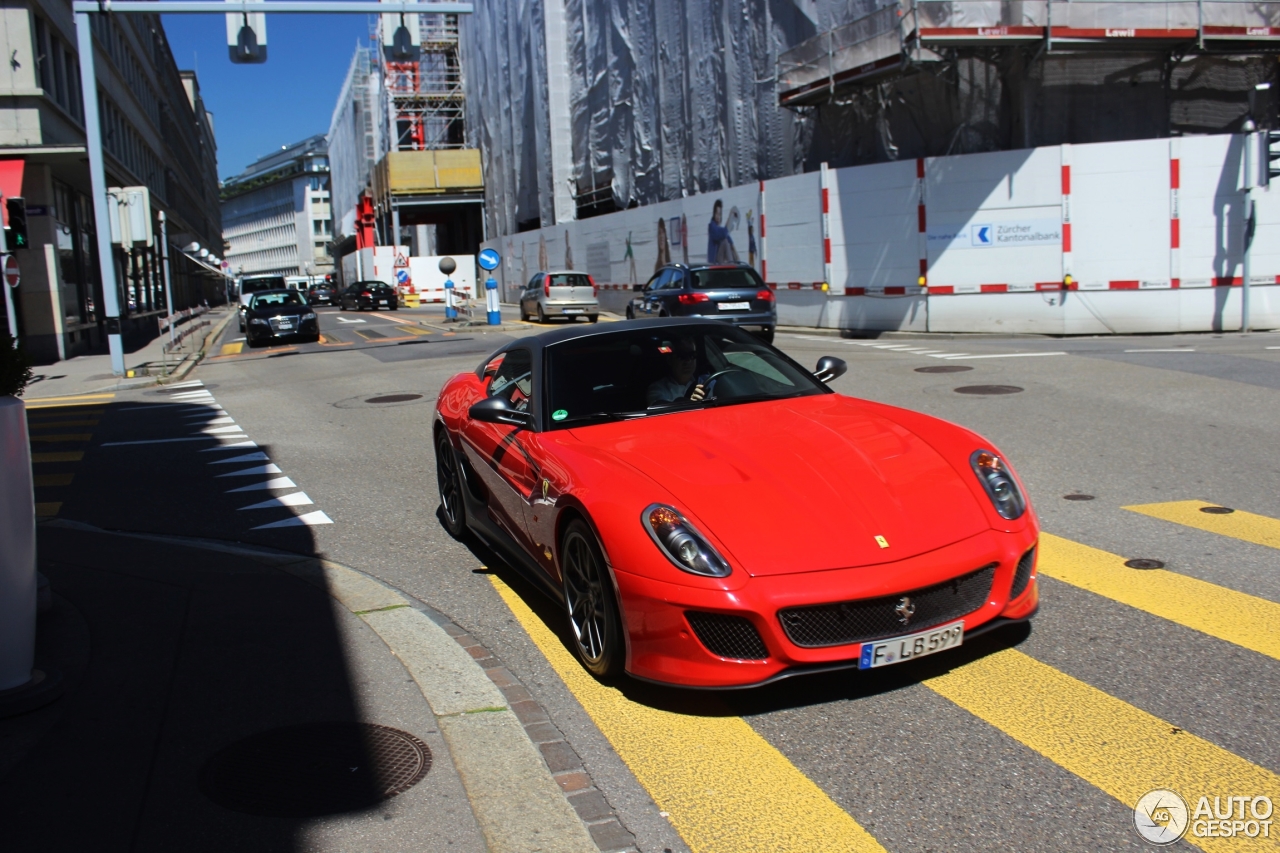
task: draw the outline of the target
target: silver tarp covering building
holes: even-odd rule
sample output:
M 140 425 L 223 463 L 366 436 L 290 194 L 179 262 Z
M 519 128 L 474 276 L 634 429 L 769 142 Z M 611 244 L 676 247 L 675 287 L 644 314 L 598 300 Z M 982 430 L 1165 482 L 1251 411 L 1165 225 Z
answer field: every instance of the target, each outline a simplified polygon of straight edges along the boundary
M 356 47 L 332 117 L 328 135 L 329 157 L 331 173 L 331 200 L 335 242 L 355 234 L 354 219 L 357 199 L 369 184 L 372 167 L 386 151 L 382 133 L 384 122 L 380 109 L 380 78 L 370 48 Z
M 489 234 L 503 233 L 791 174 L 801 166 L 807 139 L 807 119 L 778 105 L 775 71 L 778 55 L 792 45 L 886 4 L 873 0 L 495 0 L 477 4 L 474 14 L 461 19 L 471 142 L 484 152 Z

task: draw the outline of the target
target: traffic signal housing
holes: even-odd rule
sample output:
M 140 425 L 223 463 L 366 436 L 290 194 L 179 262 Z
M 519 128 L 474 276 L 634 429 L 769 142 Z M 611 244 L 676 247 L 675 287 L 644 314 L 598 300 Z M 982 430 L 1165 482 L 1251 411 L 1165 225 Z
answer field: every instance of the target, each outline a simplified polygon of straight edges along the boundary
M 1280 176 L 1280 130 L 1266 130 L 1267 148 L 1267 168 L 1266 173 L 1269 179 L 1274 179 Z
M 25 199 L 20 197 L 10 197 L 5 199 L 7 224 L 5 228 L 6 245 L 10 251 L 29 248 L 29 242 L 26 206 Z

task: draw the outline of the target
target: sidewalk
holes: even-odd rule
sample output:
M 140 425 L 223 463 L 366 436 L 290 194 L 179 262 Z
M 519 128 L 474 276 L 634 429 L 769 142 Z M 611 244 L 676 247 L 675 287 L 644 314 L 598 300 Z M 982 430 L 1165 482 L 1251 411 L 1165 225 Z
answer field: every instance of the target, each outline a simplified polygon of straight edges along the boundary
M 56 519 L 39 528 L 40 569 L 50 578 L 56 605 L 39 619 L 37 664 L 62 670 L 66 694 L 48 707 L 0 722 L 0 836 L 7 851 L 135 850 L 288 851 L 410 850 L 467 853 L 596 853 L 598 849 L 509 704 L 471 652 L 450 636 L 448 621 L 365 574 L 324 560 L 220 542 L 115 533 Z
M 126 376 L 120 377 L 113 376 L 110 355 L 106 353 L 78 356 L 48 365 L 34 366 L 35 380 L 26 389 L 22 397 L 27 400 L 119 390 L 156 384 L 162 379 L 166 362 L 170 380 L 176 381 L 193 367 L 202 348 L 202 343 L 235 314 L 224 304 L 197 318 L 196 322 L 208 321 L 209 325 L 192 334 L 185 346 L 171 353 L 164 353 L 163 345 L 169 341 L 167 332 L 157 337 L 138 350 L 124 353 Z M 128 376 L 129 371 L 135 372 L 133 377 Z

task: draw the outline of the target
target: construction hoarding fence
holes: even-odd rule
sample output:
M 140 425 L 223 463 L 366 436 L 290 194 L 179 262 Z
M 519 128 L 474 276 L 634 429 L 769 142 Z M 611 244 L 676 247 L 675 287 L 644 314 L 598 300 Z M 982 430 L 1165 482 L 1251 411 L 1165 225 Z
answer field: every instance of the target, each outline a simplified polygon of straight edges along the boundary
M 780 324 L 848 329 L 1065 334 L 1226 331 L 1240 328 L 1245 189 L 1244 135 L 1207 135 L 1017 150 L 910 160 L 804 173 L 505 236 L 485 242 L 504 258 L 495 273 L 504 301 L 512 301 L 534 273 L 549 269 L 581 269 L 594 276 L 605 309 L 622 310 L 634 289 L 644 285 L 663 263 L 750 262 L 777 293 Z M 1251 251 L 1251 313 L 1253 329 L 1280 328 L 1280 190 L 1279 186 L 1254 189 L 1256 216 Z

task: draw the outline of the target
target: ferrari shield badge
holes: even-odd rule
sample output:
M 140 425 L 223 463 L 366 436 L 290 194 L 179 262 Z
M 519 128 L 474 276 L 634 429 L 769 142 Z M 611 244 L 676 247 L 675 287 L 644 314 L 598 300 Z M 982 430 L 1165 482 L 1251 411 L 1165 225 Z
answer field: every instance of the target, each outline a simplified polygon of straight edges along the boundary
M 874 538 L 879 547 L 883 549 L 888 548 L 889 544 L 884 536 L 880 535 L 876 535 Z

